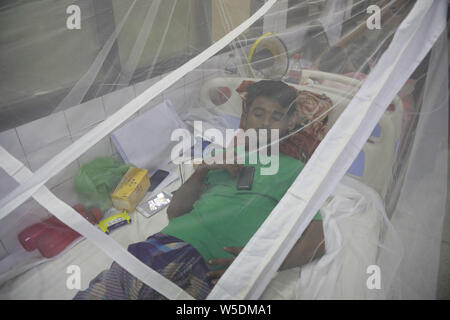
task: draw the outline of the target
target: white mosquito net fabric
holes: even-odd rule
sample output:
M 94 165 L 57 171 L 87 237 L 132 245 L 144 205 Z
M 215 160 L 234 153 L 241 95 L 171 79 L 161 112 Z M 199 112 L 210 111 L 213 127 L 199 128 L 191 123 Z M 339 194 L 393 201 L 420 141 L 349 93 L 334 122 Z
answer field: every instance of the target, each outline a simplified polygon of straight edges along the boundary
M 447 1 L 425 1 L 187 0 L 101 0 L 57 1 L 37 0 L 33 1 L 3 1 L 0 7 L 0 64 L 4 75 L 0 80 L 0 297 L 7 299 L 85 299 L 434 299 L 436 295 L 439 254 L 447 193 L 448 110 L 448 66 Z M 112 194 L 132 167 L 146 170 L 151 183 L 125 214 Z M 236 162 L 254 168 L 251 185 L 237 189 Z M 149 198 L 162 193 L 171 199 L 170 206 L 156 212 L 149 209 Z M 207 160 L 221 160 L 223 149 L 233 165 L 216 167 Z M 216 284 L 209 271 L 225 271 Z M 242 248 L 235 255 L 225 251 L 223 247 Z M 221 264 L 209 264 L 210 259 L 229 259 Z M 167 173 L 158 181 L 158 169 Z

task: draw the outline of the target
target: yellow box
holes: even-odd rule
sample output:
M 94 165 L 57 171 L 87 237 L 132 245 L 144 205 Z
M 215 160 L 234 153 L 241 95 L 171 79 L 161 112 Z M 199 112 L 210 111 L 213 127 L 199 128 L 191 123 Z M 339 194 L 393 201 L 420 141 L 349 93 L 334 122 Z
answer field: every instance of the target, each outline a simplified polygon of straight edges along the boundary
M 147 192 L 150 186 L 150 182 L 148 174 L 148 170 L 130 167 L 126 174 L 124 175 L 112 194 L 111 193 L 111 197 L 114 207 L 118 210 L 126 210 L 131 213 L 133 212 L 138 204 L 143 198 Z

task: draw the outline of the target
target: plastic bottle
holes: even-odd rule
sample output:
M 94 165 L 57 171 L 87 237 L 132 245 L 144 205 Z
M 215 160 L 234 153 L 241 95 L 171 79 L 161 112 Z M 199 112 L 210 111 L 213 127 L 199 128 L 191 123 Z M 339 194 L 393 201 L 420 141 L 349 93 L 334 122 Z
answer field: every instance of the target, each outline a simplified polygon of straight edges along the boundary
M 293 60 L 288 72 L 287 76 L 285 80 L 287 82 L 289 82 L 295 84 L 300 84 L 302 77 L 302 65 L 301 58 L 300 54 L 296 54 L 293 56 Z
M 225 66 L 224 70 L 226 74 L 238 74 L 237 61 L 234 53 L 230 53 L 228 58 L 225 64 Z

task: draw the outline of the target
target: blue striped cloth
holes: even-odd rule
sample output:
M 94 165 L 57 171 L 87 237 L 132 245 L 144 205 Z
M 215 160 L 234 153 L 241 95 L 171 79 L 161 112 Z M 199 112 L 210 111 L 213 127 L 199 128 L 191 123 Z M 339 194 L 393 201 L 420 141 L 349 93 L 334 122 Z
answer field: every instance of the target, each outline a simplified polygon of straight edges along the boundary
M 199 300 L 205 299 L 213 287 L 211 280 L 206 274 L 211 270 L 195 248 L 179 239 L 162 233 L 158 233 L 149 237 L 146 241 L 133 244 L 128 247 L 128 251 L 151 268 L 176 284 L 195 298 Z M 119 265 L 114 262 L 109 269 L 102 272 L 91 281 L 88 289 L 78 292 L 74 298 L 76 300 L 118 300 L 135 299 L 158 300 L 165 300 L 166 298 L 133 276 Z

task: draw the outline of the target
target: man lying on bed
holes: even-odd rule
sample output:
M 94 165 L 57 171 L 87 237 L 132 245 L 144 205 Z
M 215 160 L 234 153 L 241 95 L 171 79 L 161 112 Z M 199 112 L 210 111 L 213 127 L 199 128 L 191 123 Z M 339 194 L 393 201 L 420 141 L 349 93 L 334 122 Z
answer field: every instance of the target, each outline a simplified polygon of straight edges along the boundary
M 251 191 L 236 189 L 236 179 L 243 165 L 227 164 L 200 165 L 189 179 L 175 193 L 167 212 L 170 221 L 167 227 L 143 242 L 130 245 L 128 250 L 147 265 L 175 283 L 197 299 L 205 299 L 219 278 L 267 217 L 297 177 L 304 165 L 301 161 L 280 152 L 279 157 L 279 171 L 273 175 L 261 175 L 261 164 L 251 164 L 256 167 Z M 279 129 L 280 138 L 284 136 L 295 127 L 294 115 L 295 109 L 291 107 L 297 96 L 296 90 L 279 81 L 264 80 L 250 85 L 247 89 L 247 109 L 243 116 L 242 122 L 244 129 Z M 74 299 L 164 299 L 164 297 L 134 277 L 114 262 L 109 270 L 103 272 L 92 280 L 88 289 L 77 294 Z M 318 213 L 279 268 L 286 269 L 302 265 L 322 255 L 324 250 L 322 222 Z

